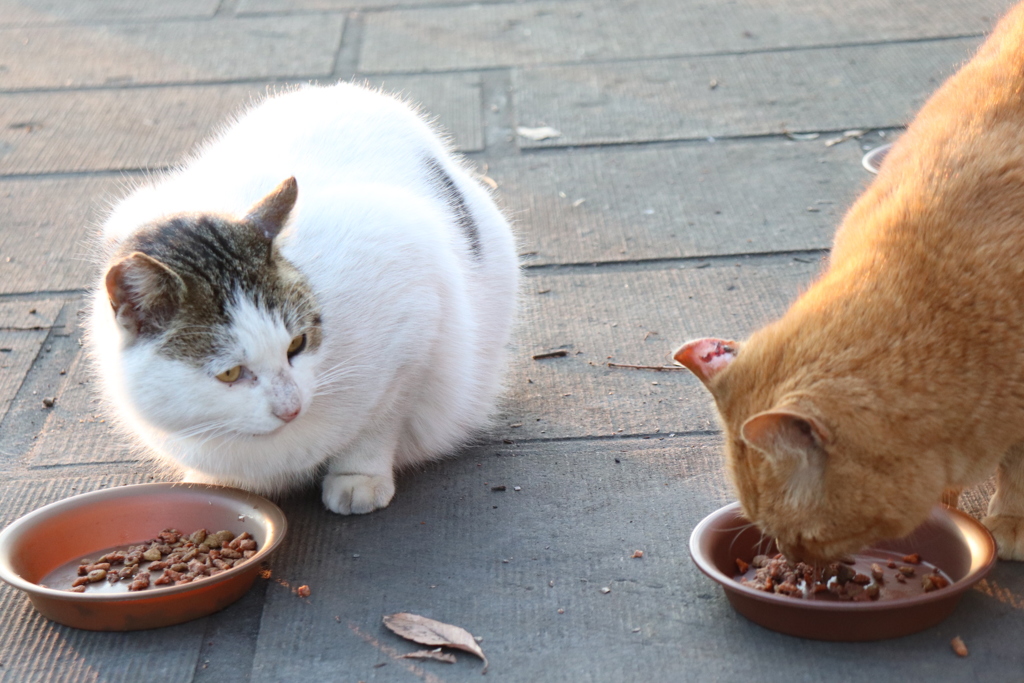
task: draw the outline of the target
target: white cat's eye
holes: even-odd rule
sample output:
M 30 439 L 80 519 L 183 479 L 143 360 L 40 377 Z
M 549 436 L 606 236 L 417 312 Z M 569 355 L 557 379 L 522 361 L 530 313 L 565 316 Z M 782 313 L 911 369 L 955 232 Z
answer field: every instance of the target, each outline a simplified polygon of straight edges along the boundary
M 242 372 L 242 366 L 235 366 L 215 376 L 217 379 L 225 383 L 231 383 L 238 380 Z
M 287 353 L 288 357 L 290 358 L 304 350 L 306 343 L 306 335 L 303 333 L 293 338 L 288 346 Z

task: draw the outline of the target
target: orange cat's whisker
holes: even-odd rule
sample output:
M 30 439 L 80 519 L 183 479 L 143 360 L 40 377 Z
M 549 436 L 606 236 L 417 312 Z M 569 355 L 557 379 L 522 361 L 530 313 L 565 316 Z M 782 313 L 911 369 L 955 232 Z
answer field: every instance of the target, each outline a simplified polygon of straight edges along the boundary
M 733 547 L 741 535 L 747 530 L 755 526 L 753 523 L 748 523 L 729 529 L 725 529 L 725 531 L 736 531 L 729 547 L 731 553 Z M 757 546 L 760 546 L 761 541 L 759 541 Z M 763 532 L 762 534 L 762 541 L 763 539 Z

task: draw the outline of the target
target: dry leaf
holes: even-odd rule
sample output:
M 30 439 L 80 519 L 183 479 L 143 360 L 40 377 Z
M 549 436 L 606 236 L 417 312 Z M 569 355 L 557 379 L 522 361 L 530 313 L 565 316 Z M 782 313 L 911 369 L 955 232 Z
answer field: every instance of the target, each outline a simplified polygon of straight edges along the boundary
M 534 128 L 521 126 L 516 128 L 517 134 L 528 139 L 535 141 L 541 141 L 546 139 L 560 137 L 563 133 L 549 126 L 543 126 Z
M 400 658 L 415 659 L 430 659 L 452 664 L 456 662 L 456 657 L 452 654 L 442 652 L 441 648 L 437 648 L 433 650 L 424 650 L 408 653 L 400 656 Z
M 382 617 L 385 626 L 398 635 L 423 645 L 448 647 L 465 651 L 480 657 L 484 663 L 483 673 L 487 672 L 488 662 L 486 657 L 474 638 L 469 632 L 462 628 L 410 613 L 398 613 Z
M 539 353 L 532 356 L 533 360 L 552 358 L 564 357 L 568 355 L 568 351 L 564 349 L 559 349 L 561 350 L 556 350 L 547 352 Z

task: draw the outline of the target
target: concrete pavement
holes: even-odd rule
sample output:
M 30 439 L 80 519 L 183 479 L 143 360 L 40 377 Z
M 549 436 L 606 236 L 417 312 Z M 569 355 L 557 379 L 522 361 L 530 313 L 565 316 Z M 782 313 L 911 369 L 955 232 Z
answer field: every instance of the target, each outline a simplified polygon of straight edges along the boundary
M 206 619 L 156 631 L 116 634 L 79 631 L 47 622 L 12 588 L 0 585 L 0 681 L 479 681 L 479 664 L 467 655 L 454 665 L 397 659 L 416 648 L 382 628 L 381 615 L 407 610 L 465 627 L 483 640 L 492 678 L 509 681 L 1018 680 L 1024 670 L 1024 566 L 1001 563 L 941 626 L 900 640 L 855 645 L 804 641 L 765 631 L 733 613 L 720 590 L 693 567 L 685 544 L 697 521 L 732 498 L 721 469 L 721 438 L 709 398 L 694 376 L 607 367 L 607 362 L 660 366 L 679 342 L 695 336 L 743 336 L 780 313 L 817 271 L 842 213 L 871 178 L 859 165 L 864 150 L 894 137 L 933 89 L 966 59 L 1010 1 L 634 0 L 553 1 L 363 0 L 0 0 L 0 527 L 42 504 L 97 488 L 161 479 L 144 458 L 114 432 L 96 397 L 80 344 L 82 296 L 96 274 L 88 239 L 109 200 L 135 178 L 172 165 L 237 109 L 277 84 L 357 78 L 406 95 L 434 115 L 472 162 L 496 182 L 498 199 L 516 221 L 524 267 L 524 305 L 501 413 L 492 434 L 457 457 L 402 476 L 394 504 L 369 516 L 339 517 L 323 510 L 313 489 L 281 499 L 292 531 L 262 580 L 239 603 Z M 980 514 L 990 489 L 983 485 L 965 495 L 965 508 Z M 560 135 L 534 141 L 518 129 L 552 126 Z M 972 655 L 957 659 L 947 643 L 962 635 Z M 566 357 L 532 360 L 534 353 L 566 348 Z M 847 130 L 869 131 L 865 136 L 830 145 Z M 293 592 L 302 583 L 313 591 L 307 600 Z

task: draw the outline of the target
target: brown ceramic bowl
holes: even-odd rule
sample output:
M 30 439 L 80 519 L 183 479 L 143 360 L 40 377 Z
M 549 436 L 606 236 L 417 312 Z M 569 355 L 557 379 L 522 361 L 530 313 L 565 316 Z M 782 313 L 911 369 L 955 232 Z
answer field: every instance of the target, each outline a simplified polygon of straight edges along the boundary
M 0 533 L 0 579 L 26 592 L 34 607 L 49 619 L 73 627 L 90 630 L 123 631 L 161 627 L 192 620 L 220 610 L 239 599 L 250 588 L 260 570 L 260 564 L 279 545 L 286 531 L 286 520 L 281 510 L 267 499 L 238 489 L 194 484 L 156 483 L 110 488 L 76 496 L 45 506 L 19 519 Z M 187 534 L 202 527 L 212 531 L 227 529 L 237 534 L 248 531 L 258 543 L 256 556 L 220 574 L 178 586 L 152 586 L 144 591 L 127 592 L 127 582 L 94 584 L 96 592 L 75 593 L 67 590 L 76 576 L 80 558 L 96 557 L 111 549 L 148 541 L 165 528 L 176 528 Z
M 933 626 L 951 614 L 965 591 L 986 575 L 996 561 L 996 545 L 988 530 L 973 518 L 957 510 L 936 504 L 925 522 L 906 538 L 878 543 L 866 552 L 908 554 L 917 553 L 946 573 L 953 583 L 946 588 L 912 596 L 865 602 L 843 602 L 828 600 L 807 600 L 761 591 L 742 585 L 737 579 L 736 558 L 749 562 L 755 554 L 778 552 L 773 542 L 766 547 L 761 533 L 744 518 L 737 502 L 709 514 L 693 531 L 690 541 L 691 556 L 701 571 L 721 585 L 735 610 L 757 624 L 782 633 L 812 639 L 838 641 L 865 641 L 904 636 Z

